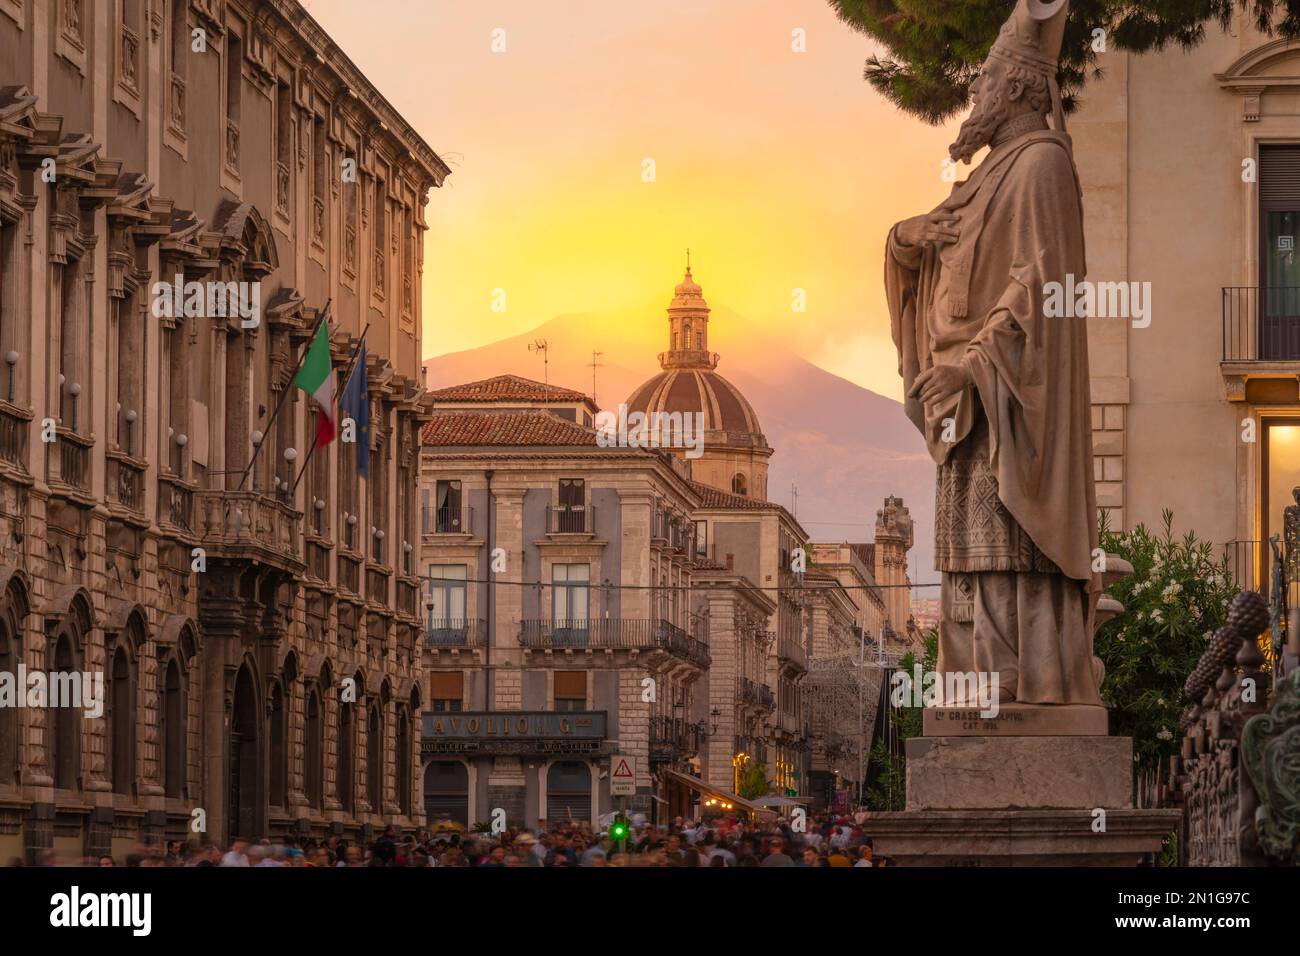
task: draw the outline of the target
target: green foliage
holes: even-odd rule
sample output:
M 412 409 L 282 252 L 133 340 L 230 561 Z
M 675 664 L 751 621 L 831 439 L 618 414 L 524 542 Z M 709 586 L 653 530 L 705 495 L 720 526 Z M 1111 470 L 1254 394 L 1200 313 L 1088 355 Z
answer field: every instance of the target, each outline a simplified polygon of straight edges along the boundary
M 1013 9 L 1013 0 L 829 0 L 832 9 L 847 25 L 884 46 L 885 56 L 873 54 L 866 62 L 864 78 L 896 106 L 933 124 L 959 113 L 968 102 L 968 90 L 1000 28 Z M 1300 0 L 1073 0 L 1069 8 L 1058 76 L 1066 111 L 1073 109 L 1087 77 L 1100 77 L 1094 45 L 1094 30 L 1105 30 L 1106 49 L 1144 52 L 1175 44 L 1187 50 L 1203 41 L 1208 27 L 1229 28 L 1235 8 L 1243 8 L 1260 31 L 1289 38 L 1300 36 Z
M 1163 838 L 1161 850 L 1156 862 L 1157 867 L 1175 867 L 1179 865 L 1178 831 L 1173 830 Z
M 1192 531 L 1180 538 L 1173 535 L 1173 514 L 1167 510 L 1162 514 L 1163 530 L 1153 534 L 1141 524 L 1128 533 L 1115 534 L 1102 527 L 1100 547 L 1131 562 L 1135 572 L 1108 590 L 1125 607 L 1125 612 L 1098 630 L 1093 650 L 1107 667 L 1101 691 L 1104 703 L 1110 708 L 1110 734 L 1133 737 L 1136 769 L 1151 769 L 1175 753 L 1179 742 L 1179 717 L 1189 702 L 1183 699 L 1183 684 L 1207 646 L 1214 630 L 1226 623 L 1228 605 L 1237 592 L 1225 555 L 1216 560 L 1212 544 L 1198 540 Z
M 739 777 L 739 788 L 738 795 L 747 800 L 765 796 L 773 790 L 773 784 L 767 777 L 767 768 L 763 762 L 750 760 L 742 767 Z
M 870 810 L 905 810 L 905 760 L 902 753 L 893 753 L 884 740 L 875 741 L 869 755 L 869 760 L 874 784 L 866 790 L 865 801 Z M 892 710 L 893 727 L 900 742 L 923 733 L 923 708 L 906 706 Z M 938 630 L 932 627 L 926 636 L 921 668 L 923 674 L 937 671 Z M 914 652 L 908 651 L 899 662 L 899 669 L 911 676 L 916 663 Z M 887 695 L 892 688 L 886 687 L 884 691 Z
M 901 811 L 905 809 L 905 761 L 903 755 L 891 753 L 883 740 L 876 740 L 869 754 L 870 764 L 874 771 L 873 785 L 866 792 L 865 801 L 868 809 L 883 811 Z

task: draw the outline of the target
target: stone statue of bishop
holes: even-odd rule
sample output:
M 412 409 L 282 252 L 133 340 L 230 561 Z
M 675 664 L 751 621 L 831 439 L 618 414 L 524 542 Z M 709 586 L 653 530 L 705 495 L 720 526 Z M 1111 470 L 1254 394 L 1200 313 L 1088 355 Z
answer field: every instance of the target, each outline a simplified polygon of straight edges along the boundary
M 888 236 L 885 275 L 893 338 L 906 391 L 905 412 L 922 433 L 938 466 L 935 537 L 937 570 L 942 573 L 938 671 L 998 673 L 999 699 L 1030 704 L 1100 704 L 1101 665 L 1092 655 L 1094 615 L 1102 580 L 1092 569 L 1098 541 L 1092 456 L 1086 318 L 1044 316 L 1044 285 L 1085 276 L 1081 194 L 1055 78 L 1068 1 L 1019 0 L 971 88 L 974 106 L 949 154 L 964 163 L 986 145 L 989 155 L 934 211 L 896 224 Z

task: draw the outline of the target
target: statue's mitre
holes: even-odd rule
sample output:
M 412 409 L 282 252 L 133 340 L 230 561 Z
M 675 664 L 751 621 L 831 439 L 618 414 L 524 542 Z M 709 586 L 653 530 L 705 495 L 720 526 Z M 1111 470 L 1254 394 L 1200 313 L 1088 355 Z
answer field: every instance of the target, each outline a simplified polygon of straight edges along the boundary
M 989 55 L 1028 69 L 1054 77 L 1056 73 L 1068 10 L 1068 0 L 1053 0 L 1047 3 L 1040 0 L 1018 0 L 1014 12 L 1002 27 Z

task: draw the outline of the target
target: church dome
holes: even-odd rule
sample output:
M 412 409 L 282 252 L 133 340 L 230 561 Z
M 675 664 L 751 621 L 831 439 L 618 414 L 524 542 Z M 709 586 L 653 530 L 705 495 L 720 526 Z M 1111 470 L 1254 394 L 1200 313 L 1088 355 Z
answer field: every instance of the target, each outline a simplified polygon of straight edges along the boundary
M 703 297 L 701 286 L 693 279 L 688 259 L 685 277 L 676 287 L 668 309 L 670 348 L 658 356 L 662 371 L 635 389 L 626 402 L 629 413 L 701 413 L 708 442 L 770 452 L 753 408 L 738 388 L 715 370 L 720 356 L 708 350 L 709 308 Z
M 750 404 L 737 387 L 715 371 L 708 368 L 667 368 L 637 388 L 626 402 L 629 413 L 639 411 L 650 415 L 656 412 L 671 413 L 685 413 L 702 412 L 705 431 L 727 433 L 727 444 L 766 446 L 758 418 Z

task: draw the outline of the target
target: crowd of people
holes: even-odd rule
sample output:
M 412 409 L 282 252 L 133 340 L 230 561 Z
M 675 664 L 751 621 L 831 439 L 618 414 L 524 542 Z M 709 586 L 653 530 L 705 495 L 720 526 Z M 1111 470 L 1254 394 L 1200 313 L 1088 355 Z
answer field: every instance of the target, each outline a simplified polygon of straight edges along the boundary
M 687 820 L 679 817 L 667 825 L 655 825 L 634 817 L 624 840 L 614 840 L 609 827 L 593 828 L 589 823 L 573 821 L 531 829 L 511 828 L 496 834 L 467 829 L 443 816 L 430 827 L 405 835 L 392 825 L 368 845 L 335 837 L 254 842 L 238 838 L 225 850 L 209 842 L 171 840 L 162 845 L 142 845 L 122 860 L 111 856 L 83 859 L 78 864 L 92 866 L 276 867 L 281 866 L 326 867 L 396 866 L 401 867 L 697 867 L 865 867 L 893 865 L 889 858 L 875 855 L 872 842 L 859 821 L 843 816 L 828 815 L 797 822 L 785 819 L 759 824 L 739 819 Z M 36 865 L 60 865 L 53 851 L 44 851 Z

